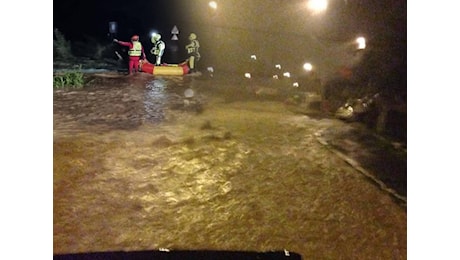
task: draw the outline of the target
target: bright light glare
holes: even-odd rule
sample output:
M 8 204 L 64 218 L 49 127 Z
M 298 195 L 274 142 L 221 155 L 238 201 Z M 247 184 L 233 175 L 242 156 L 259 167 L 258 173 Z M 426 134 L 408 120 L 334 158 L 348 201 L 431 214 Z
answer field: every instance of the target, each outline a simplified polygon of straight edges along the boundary
M 303 66 L 304 70 L 309 71 L 310 71 L 314 68 L 313 67 L 310 63 L 305 63 Z
M 245 77 L 247 78 L 251 78 L 251 74 L 249 73 L 245 73 Z
M 217 7 L 217 3 L 215 1 L 211 1 L 210 3 L 209 1 L 209 5 L 212 9 L 216 9 Z
M 326 10 L 328 5 L 328 1 L 326 0 L 309 0 L 307 4 L 308 8 L 312 11 L 316 13 L 325 11 Z
M 356 41 L 358 44 L 358 49 L 365 49 L 366 47 L 366 41 L 364 37 L 358 37 L 356 40 Z

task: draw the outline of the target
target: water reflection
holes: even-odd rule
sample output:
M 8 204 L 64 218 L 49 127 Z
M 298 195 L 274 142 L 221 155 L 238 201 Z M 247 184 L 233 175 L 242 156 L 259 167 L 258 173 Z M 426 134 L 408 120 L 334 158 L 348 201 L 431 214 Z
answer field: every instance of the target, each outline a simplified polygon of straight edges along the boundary
M 144 103 L 143 101 L 145 113 L 143 116 L 144 118 L 144 122 L 150 122 L 157 123 L 163 121 L 165 117 L 165 109 L 168 98 L 166 91 L 167 82 L 163 79 L 156 79 L 147 83 L 145 92 L 144 97 Z

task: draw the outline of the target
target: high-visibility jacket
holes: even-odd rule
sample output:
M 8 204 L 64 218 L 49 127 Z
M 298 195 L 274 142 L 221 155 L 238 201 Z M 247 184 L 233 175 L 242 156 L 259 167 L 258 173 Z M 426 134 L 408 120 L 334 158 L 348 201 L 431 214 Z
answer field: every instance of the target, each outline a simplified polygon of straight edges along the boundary
M 132 47 L 130 48 L 128 52 L 129 56 L 141 56 L 142 54 L 142 44 L 140 42 L 136 41 L 135 41 L 133 42 L 132 43 Z
M 165 47 L 165 43 L 162 41 L 160 40 L 155 43 L 153 48 L 152 49 L 153 52 L 151 53 L 154 54 L 156 56 L 162 56 L 164 52 Z
M 199 56 L 199 49 L 200 45 L 198 41 L 196 40 L 192 40 L 191 43 L 186 46 L 186 47 L 188 54 L 193 54 L 197 55 L 198 54 Z

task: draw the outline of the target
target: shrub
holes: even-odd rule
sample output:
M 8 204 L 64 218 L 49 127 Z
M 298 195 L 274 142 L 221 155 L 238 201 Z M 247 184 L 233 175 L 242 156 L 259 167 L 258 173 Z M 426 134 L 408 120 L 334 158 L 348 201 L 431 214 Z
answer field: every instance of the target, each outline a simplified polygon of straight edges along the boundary
M 71 46 L 70 41 L 67 41 L 62 33 L 56 28 L 54 29 L 53 48 L 53 54 L 55 59 L 69 59 L 73 58 L 73 56 L 71 50 Z
M 63 74 L 54 75 L 53 78 L 53 87 L 58 88 L 71 87 L 75 88 L 79 88 L 83 87 L 84 83 L 84 75 L 81 71 L 81 65 L 80 65 L 78 70 L 74 70 L 72 71 L 66 72 Z

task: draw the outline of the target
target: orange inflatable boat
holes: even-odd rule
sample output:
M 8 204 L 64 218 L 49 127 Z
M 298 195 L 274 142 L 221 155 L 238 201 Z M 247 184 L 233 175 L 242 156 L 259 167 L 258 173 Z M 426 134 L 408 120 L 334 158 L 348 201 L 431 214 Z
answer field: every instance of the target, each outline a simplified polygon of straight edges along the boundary
M 179 64 L 162 64 L 161 66 L 157 66 L 151 63 L 146 60 L 141 60 L 139 64 L 140 69 L 141 71 L 149 74 L 158 75 L 184 75 L 188 74 L 190 69 L 189 68 L 186 61 Z

